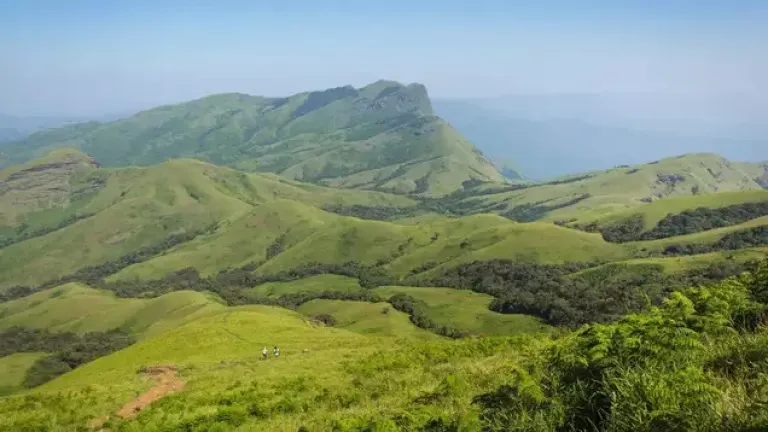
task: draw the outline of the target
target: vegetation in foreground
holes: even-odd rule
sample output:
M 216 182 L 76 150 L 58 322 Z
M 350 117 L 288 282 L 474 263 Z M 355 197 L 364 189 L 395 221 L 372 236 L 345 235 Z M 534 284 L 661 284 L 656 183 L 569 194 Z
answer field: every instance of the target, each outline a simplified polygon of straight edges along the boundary
M 318 325 L 308 325 L 298 314 L 258 305 L 238 308 L 185 325 L 88 364 L 28 394 L 0 398 L 0 426 L 12 430 L 31 430 L 49 427 L 82 428 L 92 420 L 114 412 L 148 385 L 135 372 L 150 364 L 176 364 L 187 384 L 184 390 L 153 403 L 134 418 L 122 419 L 112 414 L 103 424 L 111 430 L 320 430 L 360 431 L 364 430 L 481 431 L 521 430 L 536 431 L 583 430 L 610 431 L 756 431 L 768 428 L 768 380 L 768 334 L 765 327 L 768 302 L 768 261 L 764 261 L 751 273 L 706 287 L 685 288 L 674 292 L 663 303 L 645 313 L 628 315 L 614 323 L 586 325 L 571 333 L 555 337 L 482 338 L 451 341 L 416 342 L 382 336 L 373 337 Z M 260 346 L 279 344 L 283 353 L 280 359 L 259 360 Z

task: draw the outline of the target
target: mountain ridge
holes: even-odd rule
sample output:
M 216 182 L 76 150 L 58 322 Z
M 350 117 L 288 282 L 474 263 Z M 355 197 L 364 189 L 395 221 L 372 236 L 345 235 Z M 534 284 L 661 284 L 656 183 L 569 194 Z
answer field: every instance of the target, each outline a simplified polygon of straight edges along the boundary
M 504 182 L 503 178 L 489 160 L 445 121 L 435 116 L 425 87 L 420 84 L 403 85 L 392 81 L 381 80 L 359 89 L 348 86 L 298 94 L 283 98 L 269 98 L 238 93 L 216 94 L 180 104 L 155 107 L 130 117 L 107 123 L 90 122 L 36 133 L 24 140 L 6 144 L 0 151 L 0 167 L 26 161 L 60 147 L 77 147 L 106 166 L 148 166 L 172 158 L 191 157 L 252 172 L 274 172 L 295 180 L 336 186 L 361 188 L 436 196 L 458 189 L 463 181 L 474 180 Z

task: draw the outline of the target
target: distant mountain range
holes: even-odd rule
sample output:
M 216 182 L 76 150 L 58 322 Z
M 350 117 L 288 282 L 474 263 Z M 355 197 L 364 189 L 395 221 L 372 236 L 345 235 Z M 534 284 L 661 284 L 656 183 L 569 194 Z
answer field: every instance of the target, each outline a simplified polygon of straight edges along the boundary
M 248 171 L 273 172 L 295 180 L 310 181 L 336 187 L 347 187 L 429 195 L 445 194 L 457 189 L 466 181 L 503 181 L 502 175 L 474 146 L 447 123 L 434 115 L 425 87 L 418 84 L 404 85 L 389 81 L 380 81 L 359 89 L 348 86 L 278 98 L 270 98 L 240 94 L 218 94 L 182 104 L 159 107 L 113 122 L 89 122 L 38 132 L 23 140 L 5 145 L 0 153 L 0 167 L 40 157 L 55 148 L 70 147 L 84 151 L 106 166 L 151 165 L 173 158 L 191 157 Z
M 16 116 L 0 114 L 0 144 L 23 139 L 32 134 L 39 131 L 95 120 L 104 121 L 110 121 L 123 117 L 120 115 L 107 115 L 90 117 L 74 116 Z
M 568 174 L 608 168 L 623 164 L 639 164 L 683 153 L 710 152 L 721 154 L 732 160 L 757 161 L 768 159 L 768 124 L 761 124 L 754 114 L 763 108 L 748 106 L 741 111 L 723 108 L 720 113 L 698 107 L 692 102 L 684 106 L 681 101 L 674 110 L 668 106 L 673 104 L 667 99 L 636 98 L 617 99 L 582 96 L 523 96 L 506 98 L 481 100 L 453 100 L 439 99 L 434 102 L 436 112 L 452 124 L 487 155 L 495 160 L 513 159 L 523 175 L 537 180 Z M 682 112 L 690 108 L 690 113 Z

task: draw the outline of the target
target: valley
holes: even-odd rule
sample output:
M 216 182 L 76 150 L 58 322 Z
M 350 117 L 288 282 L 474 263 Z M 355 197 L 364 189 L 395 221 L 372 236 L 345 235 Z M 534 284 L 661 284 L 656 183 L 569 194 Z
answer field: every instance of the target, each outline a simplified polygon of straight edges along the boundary
M 645 164 L 570 175 L 543 182 L 508 178 L 445 121 L 435 116 L 423 85 L 379 81 L 360 88 L 342 87 L 279 98 L 224 94 L 149 110 L 116 121 L 83 123 L 42 131 L 0 148 L 0 428 L 4 430 L 161 430 L 390 431 L 563 430 L 564 425 L 601 430 L 716 430 L 727 416 L 735 432 L 768 428 L 765 412 L 768 293 L 768 197 L 761 163 L 735 163 L 713 153 L 689 153 Z M 139 403 L 156 385 L 167 389 Z

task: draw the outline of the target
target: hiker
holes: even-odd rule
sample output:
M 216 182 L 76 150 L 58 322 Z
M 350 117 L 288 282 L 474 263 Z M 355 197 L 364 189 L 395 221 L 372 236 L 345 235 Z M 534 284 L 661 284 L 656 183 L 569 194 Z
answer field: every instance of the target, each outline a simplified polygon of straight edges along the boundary
M 279 357 L 280 353 L 278 348 L 276 345 L 273 350 L 273 354 L 275 358 Z
M 262 351 L 262 356 L 263 360 L 266 360 L 268 356 L 268 351 L 266 346 L 265 346 Z

